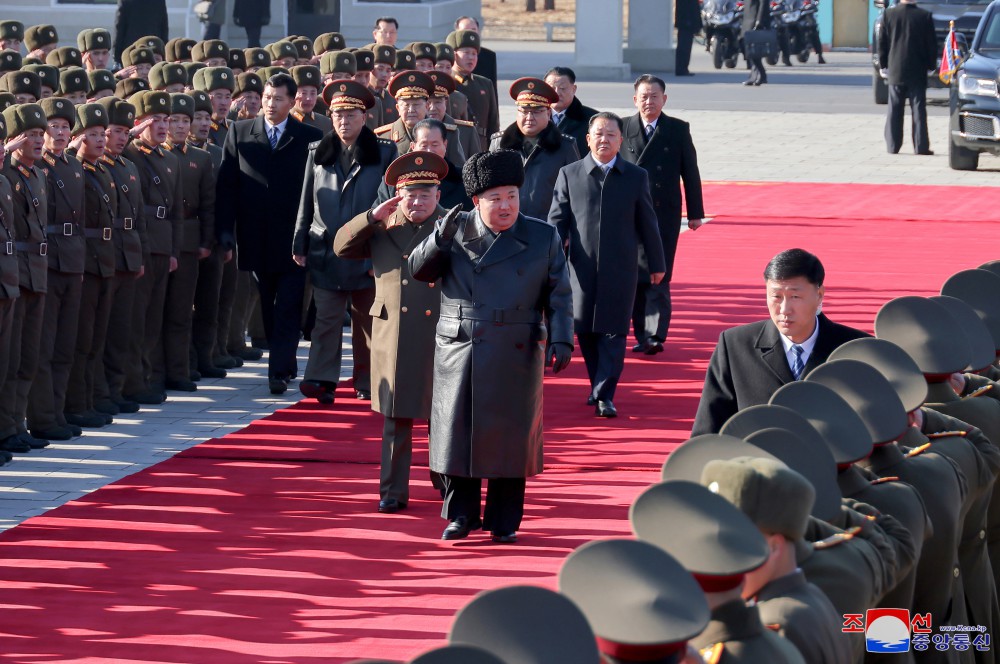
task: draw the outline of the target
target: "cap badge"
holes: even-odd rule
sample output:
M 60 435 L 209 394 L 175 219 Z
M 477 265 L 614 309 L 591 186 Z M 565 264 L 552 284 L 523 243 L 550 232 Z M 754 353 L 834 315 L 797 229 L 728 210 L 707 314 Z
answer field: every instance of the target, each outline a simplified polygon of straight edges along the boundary
M 228 74 L 225 72 L 221 72 L 221 79 L 223 80 L 227 80 L 228 78 Z
M 535 85 L 532 81 L 527 84 L 527 88 L 530 90 L 534 89 Z
M 414 163 L 419 166 L 423 164 L 424 159 L 421 157 L 417 157 L 416 159 L 415 157 Z
M 100 117 L 102 116 L 102 112 L 101 109 L 97 108 L 98 109 L 94 109 L 94 113 L 95 117 Z
M 24 78 L 23 79 L 23 84 L 27 85 L 30 84 L 30 78 L 26 77 Z
M 347 88 L 348 87 L 344 84 L 342 84 L 339 86 L 339 90 L 342 92 L 346 92 Z
M 415 77 L 414 75 L 410 75 L 407 80 L 412 83 L 413 82 L 415 81 Z

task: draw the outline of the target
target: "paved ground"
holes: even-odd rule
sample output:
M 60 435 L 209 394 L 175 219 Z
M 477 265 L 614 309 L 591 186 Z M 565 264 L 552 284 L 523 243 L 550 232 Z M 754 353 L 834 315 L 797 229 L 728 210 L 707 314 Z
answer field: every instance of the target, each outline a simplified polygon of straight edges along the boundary
M 743 70 L 713 70 L 704 51 L 696 46 L 692 68 L 696 77 L 680 79 L 667 75 L 669 112 L 691 122 L 704 180 L 721 180 L 896 183 L 997 186 L 1000 159 L 983 157 L 983 170 L 973 173 L 951 171 L 947 165 L 947 97 L 940 91 L 931 94 L 938 101 L 931 109 L 932 146 L 938 154 L 928 157 L 886 154 L 882 137 L 884 108 L 871 102 L 869 56 L 864 53 L 835 53 L 828 56 L 830 64 L 771 68 L 769 85 L 759 88 L 742 88 Z M 0 470 L 0 531 L 159 461 L 206 439 L 221 436 L 292 402 L 299 396 L 295 387 L 282 399 L 267 394 L 264 363 L 250 363 L 224 380 L 204 381 L 194 395 L 172 395 L 168 403 L 133 416 L 118 418 L 114 425 L 69 442 L 50 445 L 46 450 L 22 455 Z M 553 64 L 572 65 L 572 43 L 501 42 L 490 45 L 498 50 L 503 92 L 513 76 L 542 73 Z M 630 84 L 580 81 L 579 97 L 588 105 L 622 113 L 632 112 Z M 502 102 L 503 124 L 513 121 L 513 105 L 506 96 Z M 708 201 L 709 213 L 723 213 Z M 303 364 L 307 352 L 304 345 L 300 353 Z

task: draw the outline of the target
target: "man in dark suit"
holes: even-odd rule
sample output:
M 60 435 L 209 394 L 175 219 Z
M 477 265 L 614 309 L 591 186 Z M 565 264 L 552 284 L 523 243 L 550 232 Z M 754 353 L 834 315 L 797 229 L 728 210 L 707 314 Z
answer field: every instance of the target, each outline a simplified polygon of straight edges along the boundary
M 878 52 L 880 68 L 888 71 L 889 94 L 885 136 L 888 152 L 896 154 L 902 146 L 904 110 L 906 101 L 910 103 L 912 122 L 912 136 L 915 153 L 926 155 L 934 154 L 930 149 L 926 110 L 926 92 L 928 72 L 936 68 L 938 48 L 931 12 L 917 7 L 916 0 L 900 0 L 899 4 L 886 10 L 883 23 L 883 33 L 878 42 Z
M 700 9 L 700 3 L 696 0 L 677 0 L 675 6 L 675 26 L 677 30 L 677 44 L 675 58 L 675 76 L 693 76 L 689 69 L 693 41 L 695 34 L 702 28 Z
M 770 4 L 769 0 L 747 0 L 744 5 L 744 10 L 742 22 L 742 30 L 744 34 L 754 30 L 768 30 L 771 25 Z M 743 82 L 743 86 L 758 86 L 768 83 L 762 57 L 747 57 L 751 72 L 749 78 Z
M 661 111 L 667 100 L 664 80 L 646 73 L 636 80 L 634 100 L 638 113 L 625 120 L 625 141 L 621 155 L 624 159 L 645 169 L 651 182 L 651 193 L 658 222 L 665 260 L 665 276 L 659 284 L 648 283 L 648 268 L 645 255 L 640 253 L 640 281 L 637 287 L 632 316 L 637 345 L 631 350 L 651 355 L 661 352 L 667 336 L 672 311 L 670 284 L 681 224 L 682 204 L 686 202 L 689 229 L 694 230 L 700 227 L 704 214 L 700 173 L 688 123 L 665 115 Z M 681 180 L 685 186 L 683 200 L 681 194 Z
M 164 41 L 168 40 L 168 20 L 166 4 L 166 0 L 118 0 L 118 5 L 115 17 L 114 30 L 114 58 L 116 62 L 123 63 L 122 57 L 125 50 L 143 36 L 151 35 L 156 36 Z
M 269 345 L 269 388 L 273 394 L 284 394 L 288 383 L 297 373 L 296 350 L 299 338 L 306 270 L 292 260 L 292 241 L 310 143 L 322 139 L 322 132 L 290 117 L 297 89 L 293 77 L 280 73 L 268 79 L 262 99 L 262 113 L 255 119 L 238 121 L 227 134 L 217 185 L 218 198 L 216 212 L 217 237 L 220 250 L 229 253 L 239 244 L 238 260 L 240 269 L 254 272 L 258 280 L 265 331 Z
M 612 400 L 623 368 L 630 315 L 638 276 L 636 260 L 640 246 L 646 251 L 652 283 L 658 283 L 664 276 L 665 264 L 647 174 L 643 169 L 618 157 L 622 142 L 622 120 L 613 113 L 603 112 L 591 117 L 587 139 L 591 150 L 588 156 L 562 168 L 557 178 L 548 220 L 559 229 L 561 237 L 568 246 L 574 305 L 574 324 L 592 388 L 587 405 L 594 405 L 597 416 L 614 417 L 618 414 Z
M 545 82 L 553 88 L 558 96 L 558 101 L 552 105 L 552 122 L 562 134 L 571 136 L 576 140 L 578 152 L 582 156 L 587 154 L 589 150 L 586 140 L 589 119 L 599 111 L 595 109 L 584 106 L 576 96 L 577 89 L 575 73 L 571 68 L 558 66 L 549 70 L 544 77 Z
M 788 249 L 772 258 L 764 272 L 770 319 L 732 328 L 723 332 L 710 361 L 701 398 L 692 430 L 692 436 L 719 432 L 725 422 L 738 411 L 748 407 L 766 403 L 781 386 L 802 378 L 814 368 L 826 361 L 833 350 L 846 342 L 871 335 L 831 321 L 820 313 L 824 291 L 825 270 L 817 257 L 801 249 Z

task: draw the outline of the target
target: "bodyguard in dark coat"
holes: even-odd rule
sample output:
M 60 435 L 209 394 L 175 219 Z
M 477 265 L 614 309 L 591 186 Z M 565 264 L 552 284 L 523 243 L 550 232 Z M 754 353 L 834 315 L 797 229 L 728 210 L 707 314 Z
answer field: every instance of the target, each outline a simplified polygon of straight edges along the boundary
M 664 80 L 648 74 L 636 79 L 634 100 L 638 113 L 625 119 L 625 142 L 621 154 L 625 160 L 643 167 L 647 171 L 665 257 L 665 276 L 659 284 L 651 285 L 647 280 L 648 268 L 644 254 L 640 254 L 640 279 L 633 310 L 633 326 L 638 344 L 632 351 L 653 354 L 662 351 L 662 343 L 666 340 L 672 311 L 670 285 L 680 230 L 683 203 L 686 203 L 689 229 L 697 230 L 704 216 L 700 173 L 688 123 L 661 113 L 666 100 Z M 684 191 L 683 200 L 681 193 L 682 179 Z
M 291 248 L 310 144 L 323 138 L 321 132 L 290 117 L 296 90 L 294 80 L 288 74 L 276 74 L 267 81 L 261 114 L 256 119 L 237 122 L 227 135 L 223 159 L 217 182 L 216 233 L 220 251 L 230 251 L 239 245 L 239 269 L 255 272 L 258 280 L 263 318 L 269 345 L 269 387 L 274 394 L 285 393 L 288 382 L 297 375 L 296 349 L 299 341 L 305 270 L 293 261 Z
M 437 328 L 430 440 L 430 469 L 445 475 L 446 493 L 443 516 L 451 521 L 441 538 L 461 539 L 480 526 L 492 532 L 494 541 L 513 542 L 523 514 L 525 479 L 542 471 L 542 382 L 544 366 L 554 360 L 556 372 L 568 365 L 572 351 L 571 290 L 561 241 L 555 229 L 518 213 L 518 187 L 524 179 L 520 155 L 510 151 L 495 151 L 472 156 L 463 169 L 463 179 L 477 209 L 469 213 L 449 212 L 433 233 L 410 254 L 409 265 L 414 277 L 427 282 L 441 279 L 441 316 Z M 480 520 L 481 478 L 489 479 L 484 518 Z
M 657 284 L 664 273 L 664 259 L 646 171 L 618 157 L 622 142 L 622 120 L 612 113 L 599 113 L 591 118 L 588 139 L 591 150 L 588 156 L 562 168 L 558 175 L 548 221 L 557 228 L 567 246 L 574 300 L 574 325 L 590 378 L 591 390 L 588 402 L 600 417 L 614 417 L 618 414 L 612 400 L 624 365 L 625 347 L 638 273 L 636 263 L 639 247 L 643 247 L 648 258 L 652 281 Z
M 599 111 L 584 105 L 576 96 L 577 89 L 575 72 L 571 68 L 558 66 L 549 70 L 544 77 L 545 82 L 553 88 L 559 97 L 558 101 L 552 105 L 552 122 L 563 135 L 572 136 L 576 141 L 579 154 L 584 156 L 589 150 L 586 139 L 588 128 L 589 119 Z
M 677 42 L 675 58 L 675 76 L 692 76 L 689 67 L 693 41 L 695 34 L 702 28 L 699 0 L 677 0 L 675 7 L 675 26 L 677 30 Z
M 434 338 L 440 307 L 440 283 L 417 281 L 410 272 L 407 257 L 422 241 L 434 232 L 434 222 L 446 213 L 439 203 L 438 183 L 450 168 L 443 158 L 433 153 L 417 151 L 399 157 L 390 166 L 384 177 L 400 194 L 357 216 L 337 231 L 333 247 L 339 257 L 370 260 L 376 276 L 376 294 L 372 309 L 371 369 L 373 389 L 372 409 L 384 415 L 381 464 L 379 513 L 393 513 L 406 507 L 408 501 L 413 419 L 430 419 L 434 353 Z
M 747 0 L 744 5 L 744 10 L 742 22 L 742 30 L 744 34 L 753 30 L 764 30 L 769 29 L 771 25 L 770 4 L 769 0 Z M 746 86 L 757 86 L 767 83 L 767 78 L 763 63 L 763 58 L 759 57 L 748 58 L 751 70 L 748 80 L 742 83 Z
M 260 47 L 260 35 L 262 26 L 270 24 L 270 0 L 234 0 L 233 20 L 236 25 L 241 26 L 246 30 L 249 48 Z
M 909 101 L 912 119 L 912 135 L 914 143 L 914 151 L 918 154 L 933 154 L 930 149 L 926 110 L 926 90 L 928 73 L 936 68 L 939 51 L 931 12 L 917 7 L 916 0 L 902 0 L 885 11 L 882 27 L 883 33 L 878 41 L 878 56 L 880 69 L 888 70 L 889 94 L 885 136 L 888 153 L 898 153 L 902 145 L 905 102 Z
M 516 121 L 502 132 L 498 132 L 491 137 L 490 150 L 503 149 L 512 150 L 521 154 L 524 162 L 525 181 L 520 190 L 520 208 L 522 215 L 545 220 L 550 207 L 557 177 L 562 167 L 577 161 L 580 157 L 573 139 L 560 133 L 550 120 L 550 105 L 556 102 L 558 97 L 553 89 L 544 81 L 534 78 L 520 78 L 511 85 L 510 93 L 517 107 Z
M 295 261 L 309 270 L 317 312 L 308 363 L 300 389 L 304 395 L 330 404 L 340 376 L 344 315 L 350 302 L 353 349 L 353 387 L 360 398 L 371 398 L 370 355 L 372 329 L 371 307 L 375 296 L 375 283 L 370 273 L 371 261 L 345 259 L 333 254 L 333 239 L 340 227 L 362 212 L 369 210 L 386 170 L 397 154 L 393 142 L 380 139 L 365 125 L 365 110 L 373 106 L 374 98 L 365 86 L 348 80 L 330 82 L 324 93 L 334 119 L 334 131 L 310 146 L 292 248 Z
M 792 249 L 780 253 L 769 262 L 764 273 L 771 319 L 732 328 L 723 332 L 709 363 L 704 387 L 692 429 L 692 435 L 718 432 L 729 417 L 746 407 L 766 403 L 778 388 L 797 379 L 793 367 L 796 345 L 801 348 L 799 378 L 826 361 L 833 349 L 851 340 L 867 336 L 864 332 L 833 322 L 819 312 L 822 301 L 825 272 L 819 258 L 800 249 Z M 805 353 L 806 345 L 811 345 L 811 352 Z
M 166 0 L 118 0 L 118 6 L 115 17 L 114 28 L 114 58 L 116 62 L 122 63 L 122 56 L 124 51 L 142 37 L 150 35 L 158 37 L 165 42 L 168 38 L 168 20 L 166 4 Z

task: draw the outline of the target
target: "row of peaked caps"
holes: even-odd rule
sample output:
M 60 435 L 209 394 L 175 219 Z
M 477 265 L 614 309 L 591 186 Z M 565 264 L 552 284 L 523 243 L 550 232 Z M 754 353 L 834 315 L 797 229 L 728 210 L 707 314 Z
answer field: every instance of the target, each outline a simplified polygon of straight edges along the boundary
M 455 615 L 448 644 L 411 660 L 411 664 L 537 664 L 557 662 L 600 664 L 602 652 L 618 661 L 670 661 L 706 628 L 711 616 L 704 592 L 722 588 L 763 564 L 769 552 L 762 532 L 781 533 L 810 553 L 803 571 L 829 595 L 838 614 L 863 613 L 904 580 L 902 571 L 887 583 L 823 576 L 824 555 L 860 529 L 848 524 L 874 517 L 845 509 L 845 493 L 837 478 L 891 445 L 900 459 L 912 459 L 930 449 L 949 455 L 945 440 L 956 441 L 974 455 L 972 436 L 992 447 L 982 431 L 1000 438 L 1000 374 L 995 365 L 1000 349 L 1000 265 L 999 261 L 952 275 L 936 297 L 900 297 L 885 304 L 875 318 L 875 337 L 853 340 L 834 351 L 828 360 L 803 379 L 779 388 L 768 403 L 744 409 L 730 418 L 720 433 L 696 436 L 677 448 L 663 464 L 661 482 L 646 489 L 631 506 L 630 521 L 637 540 L 611 539 L 586 543 L 566 558 L 559 574 L 559 592 L 532 586 L 511 586 L 481 593 Z M 951 415 L 942 420 L 957 430 L 921 434 L 912 413 Z M 995 564 L 1000 562 L 1000 542 L 963 536 L 950 541 L 988 550 Z M 970 476 L 966 500 L 992 500 L 993 473 L 977 487 Z M 987 520 L 1000 522 L 997 509 L 955 526 L 986 534 Z M 987 570 L 987 587 L 965 587 L 966 595 L 996 595 L 995 572 Z M 387 660 L 366 659 L 351 664 L 393 664 Z M 953 520 L 961 523 L 966 508 L 958 507 Z M 953 576 L 948 565 L 941 570 L 943 580 Z M 970 625 L 985 616 L 969 614 Z

